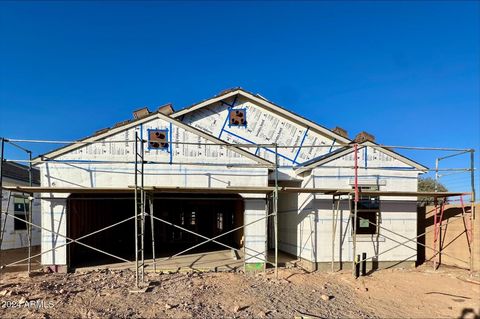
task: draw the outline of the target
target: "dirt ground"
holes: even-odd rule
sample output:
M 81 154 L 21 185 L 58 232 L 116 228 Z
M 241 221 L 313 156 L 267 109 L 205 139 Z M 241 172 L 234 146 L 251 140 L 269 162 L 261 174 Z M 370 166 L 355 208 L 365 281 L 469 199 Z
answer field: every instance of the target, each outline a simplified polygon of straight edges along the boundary
M 230 273 L 196 273 L 148 274 L 149 288 L 146 292 L 131 292 L 134 285 L 134 273 L 130 270 L 103 270 L 63 274 L 38 274 L 31 277 L 19 272 L 2 274 L 0 282 L 0 318 L 153 318 L 176 317 L 216 318 L 220 317 L 239 318 L 293 318 L 297 317 L 324 318 L 459 318 L 473 318 L 480 313 L 480 277 L 470 277 L 468 272 L 460 269 L 440 269 L 435 272 L 428 266 L 415 269 L 395 269 L 378 271 L 369 276 L 353 279 L 349 271 L 332 273 L 320 272 L 308 273 L 298 268 L 280 269 L 277 281 L 272 271 L 256 274 Z

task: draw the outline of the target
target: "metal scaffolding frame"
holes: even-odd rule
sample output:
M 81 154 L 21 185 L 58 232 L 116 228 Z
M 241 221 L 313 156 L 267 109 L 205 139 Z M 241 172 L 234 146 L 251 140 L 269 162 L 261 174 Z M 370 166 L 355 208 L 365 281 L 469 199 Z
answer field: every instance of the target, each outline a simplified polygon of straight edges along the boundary
M 33 188 L 33 177 L 32 172 L 33 168 L 32 163 L 32 152 L 14 142 L 9 141 L 1 137 L 0 139 L 0 204 L 3 203 L 3 191 L 2 187 L 3 183 L 3 167 L 5 147 L 5 142 L 26 153 L 28 157 L 28 185 Z M 31 272 L 32 236 L 32 218 L 33 210 L 32 212 L 33 200 L 34 198 L 31 196 L 25 197 L 25 193 L 23 197 L 23 205 L 24 215 L 26 223 L 27 233 L 28 251 L 27 270 L 29 274 Z M 0 227 L 0 251 L 3 242 L 4 236 L 6 229 L 6 225 L 8 213 L 8 209 L 12 195 L 10 191 L 7 203 L 7 208 L 5 216 L 3 223 Z M 28 200 L 28 212 L 26 208 L 27 204 Z
M 272 212 L 267 208 L 263 217 L 210 238 L 154 215 L 154 201 L 156 193 L 168 192 L 168 188 L 144 186 L 144 165 L 158 163 L 144 160 L 144 141 L 136 132 L 134 141 L 135 161 L 125 163 L 134 164 L 135 184 L 127 189 L 121 188 L 66 188 L 60 189 L 32 186 L 32 152 L 18 145 L 19 142 L 31 142 L 36 143 L 47 142 L 68 143 L 64 141 L 18 140 L 0 138 L 0 190 L 6 190 L 19 192 L 30 201 L 29 210 L 24 219 L 8 214 L 8 205 L 6 212 L 0 212 L 5 215 L 4 222 L 10 217 L 27 223 L 29 240 L 28 257 L 0 267 L 4 268 L 28 260 L 28 272 L 31 272 L 31 259 L 37 257 L 73 243 L 80 245 L 122 261 L 131 266 L 131 261 L 96 248 L 81 242 L 81 240 L 134 219 L 135 223 L 135 287 L 140 288 L 144 282 L 145 262 L 145 218 L 150 217 L 152 240 L 152 263 L 153 271 L 157 272 L 157 263 L 178 256 L 207 243 L 212 242 L 238 252 L 242 250 L 220 242 L 219 238 L 273 216 L 275 260 L 270 262 L 267 255 L 268 243 L 263 253 L 247 247 L 243 247 L 243 262 L 247 260 L 247 249 L 249 258 L 256 258 L 274 267 L 276 277 L 278 277 L 278 201 L 279 193 L 302 193 L 332 195 L 332 251 L 331 270 L 335 271 L 335 242 L 341 201 L 347 197 L 350 209 L 348 222 L 352 221 L 353 253 L 352 264 L 353 276 L 359 264 L 369 259 L 375 258 L 393 249 L 403 246 L 411 248 L 407 243 L 412 242 L 422 245 L 416 239 L 434 230 L 434 248 L 424 245 L 427 249 L 432 249 L 439 263 L 441 254 L 458 259 L 437 249 L 438 235 L 441 230 L 445 199 L 452 196 L 460 196 L 463 214 L 465 214 L 463 195 L 471 195 L 470 229 L 466 229 L 470 252 L 469 269 L 473 270 L 473 228 L 475 216 L 474 149 L 427 148 L 377 145 L 368 147 L 385 147 L 405 149 L 459 151 L 470 154 L 470 168 L 456 168 L 451 170 L 471 171 L 471 193 L 405 192 L 360 191 L 358 185 L 358 142 L 347 146 L 354 148 L 354 165 L 349 168 L 354 168 L 354 189 L 330 189 L 287 187 L 280 187 L 278 181 L 279 169 L 278 150 L 282 148 L 328 147 L 324 145 L 305 145 L 283 146 L 274 144 L 227 144 L 170 142 L 185 145 L 213 145 L 227 147 L 269 147 L 274 148 L 275 161 L 270 168 L 274 174 L 274 187 L 237 187 L 221 189 L 209 188 L 171 188 L 170 192 L 199 193 L 243 193 L 264 194 L 267 206 L 272 207 Z M 412 238 L 408 238 L 375 223 L 376 227 L 406 239 L 404 243 L 381 234 L 386 238 L 399 244 L 373 256 L 360 259 L 356 254 L 356 229 L 359 194 L 390 196 L 433 196 L 435 200 L 434 229 Z M 133 193 L 135 202 L 135 215 L 123 220 L 75 239 L 67 237 L 59 232 L 34 224 L 32 220 L 32 194 L 45 192 L 54 193 L 68 193 L 80 190 L 85 193 L 107 193 L 111 191 L 122 193 Z M 158 260 L 155 255 L 154 221 L 160 222 L 204 239 L 204 241 L 166 258 Z M 7 161 L 4 155 L 6 142 L 28 153 L 30 187 L 11 187 L 3 186 L 2 181 L 3 174 L 2 169 L 3 163 Z M 55 235 L 64 238 L 66 242 L 35 255 L 31 255 L 31 240 L 32 226 Z M 437 198 L 443 198 L 442 205 L 437 213 Z M 55 160 L 42 157 L 41 162 L 55 162 Z M 203 165 L 194 163 L 180 163 L 184 165 Z M 0 238 L 0 248 L 3 240 L 3 229 Z M 263 163 L 253 167 L 266 167 Z M 107 164 L 120 161 L 103 161 Z M 265 259 L 257 256 L 265 254 Z M 126 141 L 108 141 L 122 143 Z M 436 166 L 435 173 L 440 170 Z M 436 261 L 433 267 L 438 267 Z M 84 145 L 97 143 L 89 142 Z M 244 163 L 239 167 L 246 167 Z

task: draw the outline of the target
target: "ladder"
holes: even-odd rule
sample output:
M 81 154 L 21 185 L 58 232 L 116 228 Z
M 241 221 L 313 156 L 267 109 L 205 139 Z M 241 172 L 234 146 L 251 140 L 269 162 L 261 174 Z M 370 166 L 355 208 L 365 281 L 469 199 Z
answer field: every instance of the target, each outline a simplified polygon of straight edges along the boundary
M 144 270 L 145 266 L 144 245 L 145 223 L 145 201 L 144 176 L 144 143 L 143 139 L 139 137 L 138 132 L 135 132 L 135 175 L 134 180 L 135 184 L 134 187 L 135 209 L 135 263 L 136 287 L 138 288 L 140 282 L 144 282 Z

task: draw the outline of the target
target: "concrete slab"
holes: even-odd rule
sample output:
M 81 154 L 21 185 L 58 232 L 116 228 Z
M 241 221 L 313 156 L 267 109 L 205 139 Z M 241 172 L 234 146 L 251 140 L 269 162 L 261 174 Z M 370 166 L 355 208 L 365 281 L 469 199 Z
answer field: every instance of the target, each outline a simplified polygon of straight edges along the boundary
M 218 251 L 213 251 L 177 256 L 172 258 L 168 258 L 163 257 L 156 260 L 156 272 L 176 272 L 199 271 L 232 271 L 243 270 L 244 263 L 243 260 L 243 253 L 235 253 L 230 250 L 222 250 Z M 80 272 L 107 268 L 112 270 L 130 268 L 134 268 L 134 262 L 122 263 L 107 264 L 96 266 L 75 268 Z M 283 267 L 294 266 L 297 258 L 291 255 L 279 251 L 279 267 Z M 153 262 L 152 258 L 145 261 L 145 272 L 154 272 Z M 274 262 L 274 257 L 273 250 L 268 252 L 268 260 Z

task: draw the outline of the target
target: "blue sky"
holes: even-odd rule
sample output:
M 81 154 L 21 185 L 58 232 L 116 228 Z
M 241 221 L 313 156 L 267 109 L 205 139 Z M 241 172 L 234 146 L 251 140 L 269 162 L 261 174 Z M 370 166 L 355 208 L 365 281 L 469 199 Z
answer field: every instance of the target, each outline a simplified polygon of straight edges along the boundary
M 479 161 L 480 127 L 479 2 L 394 1 L 372 2 L 134 2 L 0 2 L 0 136 L 34 139 L 78 139 L 130 117 L 132 110 L 144 106 L 154 107 L 172 101 L 176 110 L 212 96 L 226 88 L 240 86 L 328 127 L 342 126 L 353 136 L 361 130 L 372 132 L 381 144 L 475 148 L 477 165 Z M 434 166 L 435 158 L 446 154 L 438 152 L 402 152 L 428 166 Z M 470 181 L 467 173 L 441 178 L 452 189 L 465 189 Z M 468 163 L 467 156 L 441 162 L 446 167 L 465 167 Z M 27 145 L 39 154 L 55 146 Z M 20 154 L 9 151 L 9 156 L 18 158 Z

